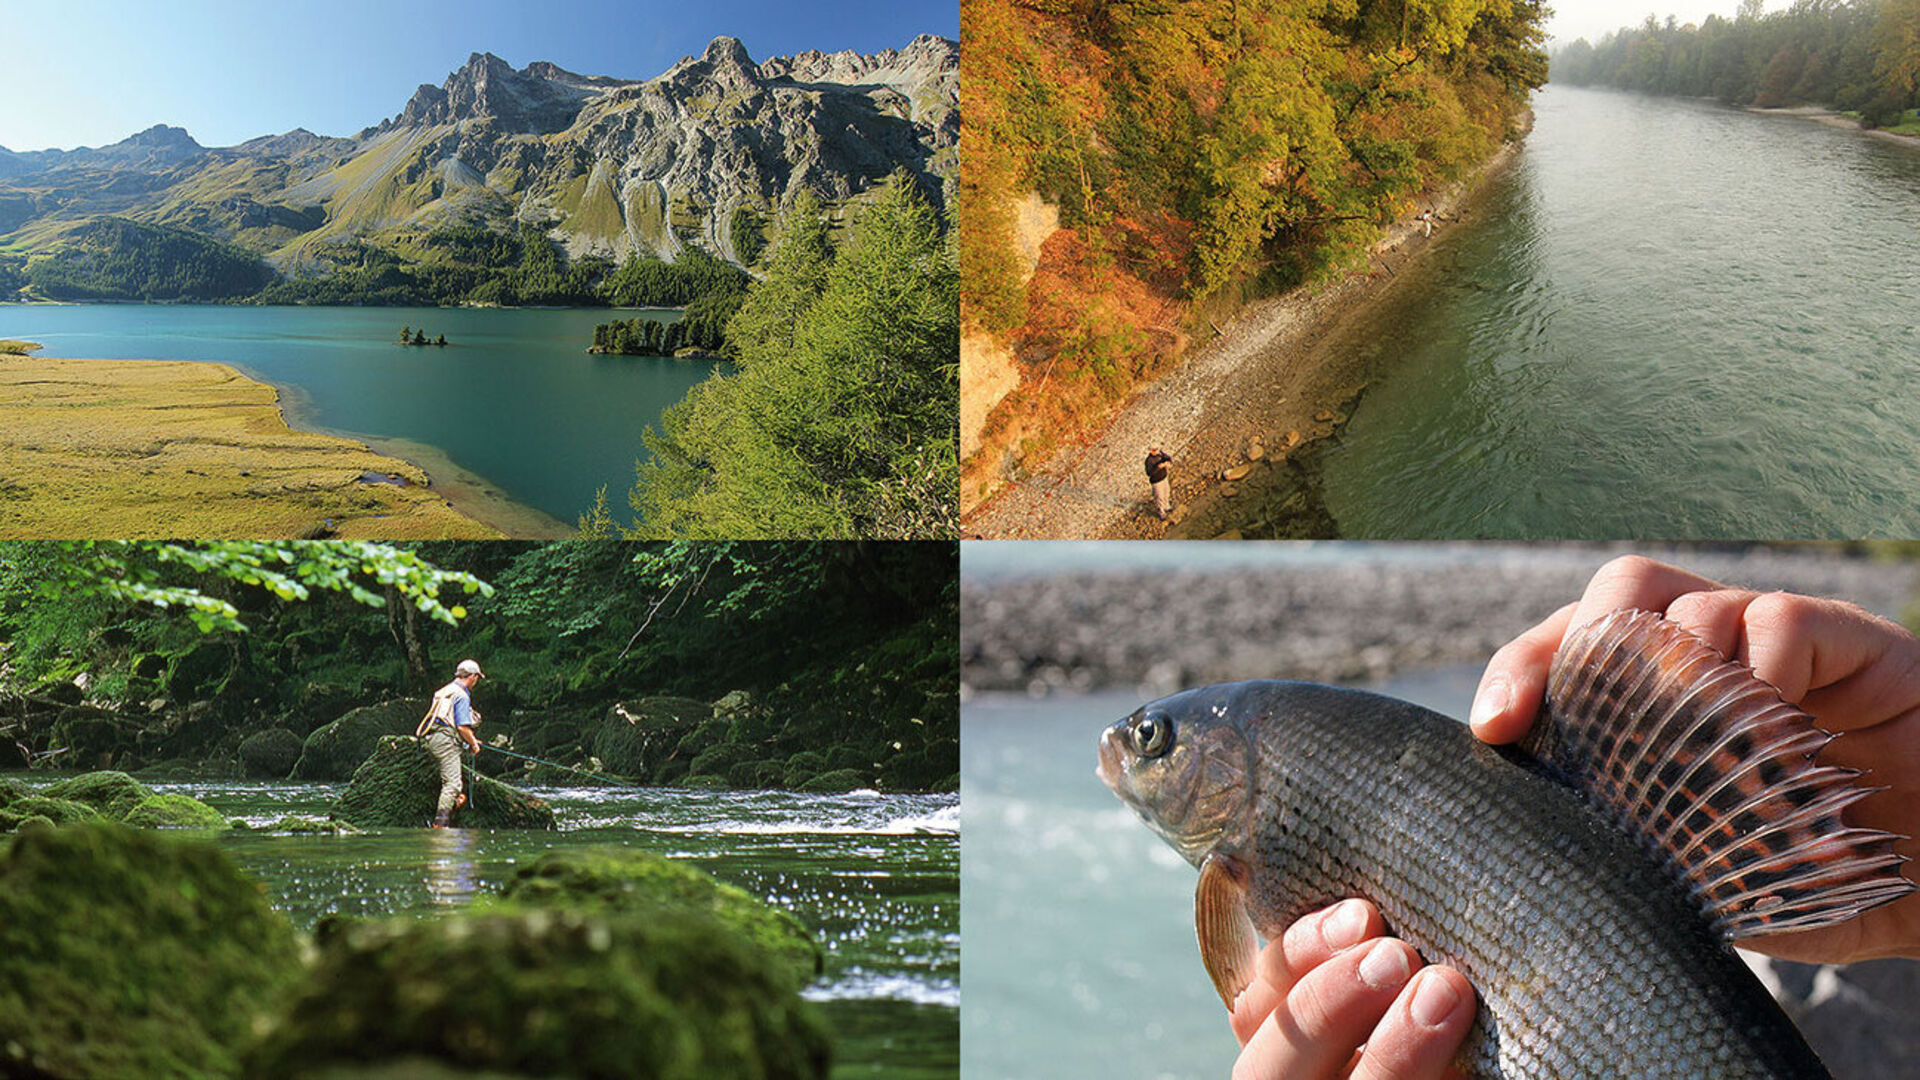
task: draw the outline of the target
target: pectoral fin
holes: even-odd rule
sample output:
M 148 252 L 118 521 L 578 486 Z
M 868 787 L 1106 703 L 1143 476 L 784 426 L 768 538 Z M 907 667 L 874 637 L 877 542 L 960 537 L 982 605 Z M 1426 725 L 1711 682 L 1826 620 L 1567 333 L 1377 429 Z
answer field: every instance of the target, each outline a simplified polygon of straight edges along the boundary
M 1235 1000 L 1250 984 L 1254 975 L 1258 948 L 1254 927 L 1246 909 L 1247 888 L 1245 867 L 1227 857 L 1211 854 L 1202 864 L 1195 900 L 1195 926 L 1203 964 L 1229 1011 L 1233 1009 Z

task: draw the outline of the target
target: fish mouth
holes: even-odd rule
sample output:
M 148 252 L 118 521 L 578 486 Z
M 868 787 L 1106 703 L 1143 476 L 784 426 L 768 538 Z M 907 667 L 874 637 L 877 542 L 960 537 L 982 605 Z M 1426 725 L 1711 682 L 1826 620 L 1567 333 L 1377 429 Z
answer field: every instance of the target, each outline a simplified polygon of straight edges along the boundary
M 1098 763 L 1095 771 L 1097 776 L 1110 788 L 1118 792 L 1120 779 L 1124 774 L 1123 752 L 1117 738 L 1115 729 L 1110 727 L 1103 731 L 1098 748 Z

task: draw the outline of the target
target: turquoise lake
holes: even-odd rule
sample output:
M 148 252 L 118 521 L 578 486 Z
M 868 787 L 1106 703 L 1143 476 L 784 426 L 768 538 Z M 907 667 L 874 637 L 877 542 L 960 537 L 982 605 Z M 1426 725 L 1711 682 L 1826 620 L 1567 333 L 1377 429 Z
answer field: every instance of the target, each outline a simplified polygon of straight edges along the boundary
M 442 479 L 431 456 L 412 452 L 428 446 L 505 497 L 571 525 L 605 486 L 614 509 L 623 515 L 636 461 L 646 455 L 641 433 L 723 361 L 587 355 L 595 325 L 618 317 L 678 321 L 678 310 L 253 307 L 101 304 L 0 306 L 0 337 L 41 342 L 44 357 L 218 361 L 279 388 L 290 424 L 365 440 L 383 452 L 417 461 Z M 404 348 L 396 343 L 403 324 L 448 337 L 448 347 Z

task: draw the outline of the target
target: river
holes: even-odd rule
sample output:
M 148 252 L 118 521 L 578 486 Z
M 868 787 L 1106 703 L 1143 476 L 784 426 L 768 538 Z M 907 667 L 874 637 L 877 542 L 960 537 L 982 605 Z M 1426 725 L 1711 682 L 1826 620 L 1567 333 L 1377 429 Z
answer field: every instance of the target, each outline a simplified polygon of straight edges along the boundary
M 51 357 L 219 361 L 280 389 L 290 424 L 305 429 L 347 435 L 442 474 L 440 456 L 516 501 L 571 526 L 604 485 L 613 508 L 624 508 L 636 460 L 647 456 L 641 432 L 716 367 L 717 361 L 587 355 L 595 325 L 615 318 L 678 321 L 678 310 L 390 308 L 89 304 L 0 306 L 0 337 L 38 342 Z M 404 348 L 396 343 L 403 324 L 448 337 L 448 347 Z
M 1536 123 L 1513 167 L 1498 177 L 1463 224 L 1444 226 L 1386 318 L 1356 348 L 1375 377 L 1339 438 L 1306 455 L 1307 470 L 1340 534 L 1353 537 L 1850 538 L 1920 536 L 1920 396 L 1910 392 L 1920 371 L 1920 144 L 1704 102 L 1551 86 L 1536 95 Z M 1288 491 L 1242 493 L 1245 522 L 1267 521 Z
M 325 915 L 374 916 L 454 911 L 505 880 L 516 866 L 550 849 L 591 844 L 622 844 L 685 860 L 796 915 L 826 951 L 826 974 L 802 994 L 817 1003 L 834 1035 L 834 1077 L 930 1080 L 955 1076 L 959 1051 L 959 809 L 955 795 L 812 795 L 778 792 L 529 787 L 556 809 L 560 832 L 392 829 L 345 837 L 282 835 L 234 830 L 217 840 L 243 869 L 265 883 L 271 903 L 304 929 Z M 294 813 L 321 816 L 344 785 L 229 781 L 152 784 L 156 790 L 189 794 L 257 827 Z

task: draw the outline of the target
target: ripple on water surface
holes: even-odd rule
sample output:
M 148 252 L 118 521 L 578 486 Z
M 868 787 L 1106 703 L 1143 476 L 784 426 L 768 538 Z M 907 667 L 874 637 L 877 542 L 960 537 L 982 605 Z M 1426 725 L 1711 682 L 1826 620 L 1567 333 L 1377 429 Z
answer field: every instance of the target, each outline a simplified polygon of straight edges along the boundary
M 1327 507 L 1346 536 L 1698 538 L 1914 536 L 1920 525 L 1920 397 L 1900 390 L 1920 376 L 1920 332 L 1910 314 L 1920 258 L 1911 223 L 1920 219 L 1920 149 L 1784 116 L 1759 115 L 1699 102 L 1553 87 L 1537 95 L 1537 123 L 1515 167 L 1493 183 L 1478 214 L 1443 237 L 1365 348 L 1378 354 L 1377 375 L 1338 442 L 1317 454 Z M 1274 511 L 1250 499 L 1249 524 Z

